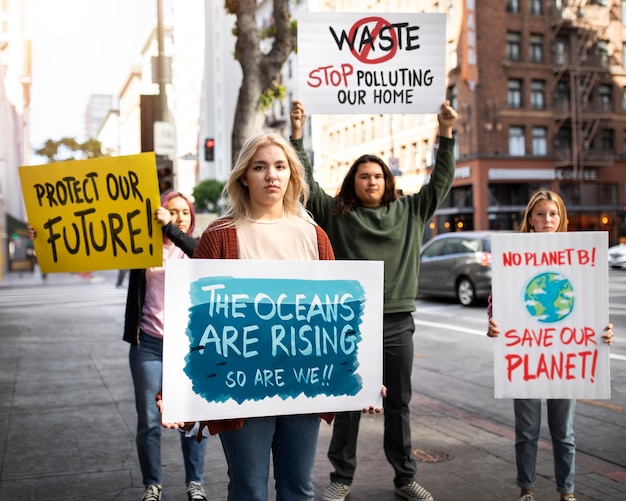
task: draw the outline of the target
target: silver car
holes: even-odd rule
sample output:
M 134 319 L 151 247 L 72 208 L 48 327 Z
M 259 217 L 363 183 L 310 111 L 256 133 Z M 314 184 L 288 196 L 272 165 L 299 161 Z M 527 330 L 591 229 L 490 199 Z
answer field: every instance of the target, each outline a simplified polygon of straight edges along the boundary
M 466 231 L 437 235 L 423 245 L 421 253 L 418 281 L 418 295 L 426 295 L 455 298 L 465 306 L 473 305 L 479 300 L 488 298 L 491 288 L 491 243 L 490 236 L 494 233 L 487 231 Z
M 626 244 L 621 244 L 621 243 L 608 249 L 608 260 L 610 268 L 621 269 L 626 269 Z

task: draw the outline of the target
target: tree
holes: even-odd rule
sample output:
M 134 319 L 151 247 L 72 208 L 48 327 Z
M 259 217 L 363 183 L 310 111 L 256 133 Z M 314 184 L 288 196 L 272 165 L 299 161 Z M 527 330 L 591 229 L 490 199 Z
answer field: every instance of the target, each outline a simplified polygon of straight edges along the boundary
M 210 212 L 217 212 L 218 205 L 225 182 L 221 182 L 214 179 L 205 179 L 193 188 L 192 195 L 194 199 L 194 205 L 199 212 L 206 210 Z
M 92 138 L 87 139 L 84 143 L 79 143 L 73 138 L 66 137 L 56 141 L 49 139 L 45 142 L 43 147 L 34 152 L 38 155 L 47 158 L 49 163 L 68 160 L 97 158 L 110 155 L 102 151 L 102 144 L 98 141 Z
M 225 8 L 230 13 L 236 15 L 235 35 L 237 39 L 235 47 L 235 58 L 241 65 L 243 76 L 235 111 L 235 120 L 232 133 L 232 155 L 234 159 L 247 138 L 260 130 L 263 122 L 262 102 L 269 97 L 282 95 L 280 87 L 280 76 L 281 70 L 290 53 L 295 49 L 297 41 L 297 25 L 291 18 L 289 10 L 289 0 L 273 0 L 273 25 L 268 28 L 258 29 L 256 19 L 257 0 L 225 0 Z M 265 54 L 261 51 L 260 40 L 271 37 L 274 39 L 270 51 Z

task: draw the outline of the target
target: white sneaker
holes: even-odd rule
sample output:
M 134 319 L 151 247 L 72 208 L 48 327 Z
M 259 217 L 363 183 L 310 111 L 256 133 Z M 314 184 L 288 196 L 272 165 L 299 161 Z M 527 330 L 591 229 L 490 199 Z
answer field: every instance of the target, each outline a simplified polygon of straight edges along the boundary
M 419 484 L 415 481 L 412 482 L 404 486 L 395 488 L 395 493 L 400 496 L 408 500 L 427 501 L 434 501 L 434 500 L 431 494 Z
M 322 501 L 344 501 L 346 496 L 350 493 L 351 489 L 350 486 L 339 482 L 331 482 L 324 490 L 322 494 Z
M 161 501 L 161 497 L 162 489 L 161 485 L 150 485 L 146 487 L 146 488 L 140 501 Z
M 208 501 L 202 484 L 203 483 L 191 481 L 187 486 L 187 491 L 188 501 Z

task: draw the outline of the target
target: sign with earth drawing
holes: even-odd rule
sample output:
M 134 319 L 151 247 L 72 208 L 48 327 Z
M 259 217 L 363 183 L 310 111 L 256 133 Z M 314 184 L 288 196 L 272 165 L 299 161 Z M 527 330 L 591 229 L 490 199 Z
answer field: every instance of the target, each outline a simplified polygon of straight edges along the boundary
M 610 399 L 609 347 L 601 340 L 608 322 L 608 234 L 604 232 L 566 232 L 561 233 L 509 233 L 497 234 L 492 237 L 492 278 L 493 318 L 498 324 L 500 335 L 494 339 L 494 385 L 496 398 L 571 398 Z
M 336 114 L 422 113 L 438 113 L 439 107 L 445 98 L 446 80 L 446 15 L 441 13 L 353 13 L 324 12 L 310 13 L 298 18 L 298 97 L 304 104 L 309 113 Z
M 174 422 L 358 410 L 371 405 L 381 406 L 382 366 L 383 263 L 371 261 L 306 261 L 218 260 L 167 260 L 165 283 L 165 318 L 163 378 L 164 422 Z

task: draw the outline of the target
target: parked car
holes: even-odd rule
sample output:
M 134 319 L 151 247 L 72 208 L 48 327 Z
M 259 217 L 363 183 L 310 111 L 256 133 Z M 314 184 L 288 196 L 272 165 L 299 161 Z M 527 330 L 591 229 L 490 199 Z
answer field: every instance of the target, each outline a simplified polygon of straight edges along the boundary
M 626 269 L 626 244 L 619 244 L 608 249 L 608 263 L 611 268 Z
M 474 305 L 479 300 L 486 299 L 491 291 L 491 235 L 495 232 L 487 231 L 465 231 L 437 235 L 424 244 L 421 251 L 420 268 L 418 279 L 418 295 L 425 295 L 455 298 L 464 306 Z

